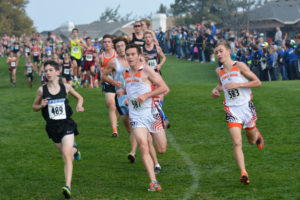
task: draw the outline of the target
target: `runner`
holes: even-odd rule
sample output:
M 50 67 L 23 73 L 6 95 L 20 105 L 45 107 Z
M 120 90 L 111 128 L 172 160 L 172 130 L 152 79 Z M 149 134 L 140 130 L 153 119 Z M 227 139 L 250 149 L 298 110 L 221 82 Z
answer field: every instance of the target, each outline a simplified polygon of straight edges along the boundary
M 161 74 L 160 70 L 162 65 L 165 63 L 166 59 L 166 58 L 163 52 L 159 46 L 154 44 L 153 36 L 151 32 L 149 31 L 148 31 L 144 33 L 145 46 L 144 44 L 143 49 L 143 51 L 146 55 L 147 56 L 147 60 L 148 66 L 160 74 Z M 164 113 L 162 109 L 160 109 L 160 113 L 162 117 L 163 121 L 164 128 L 170 128 L 170 124 L 168 119 Z M 164 97 L 163 95 L 160 95 L 158 99 L 159 108 L 161 108 L 163 107 Z
M 39 66 L 41 58 L 41 54 L 39 44 L 38 46 L 38 41 L 36 40 L 34 40 L 34 44 L 32 48 L 32 52 L 33 64 L 33 70 L 37 73 L 39 70 Z
M 73 82 L 71 72 L 72 68 L 71 67 L 71 62 L 70 58 L 69 53 L 65 53 L 64 55 L 64 59 L 62 63 L 62 68 L 61 72 L 62 76 L 62 81 L 65 85 L 66 83 L 72 86 L 73 84 Z
M 110 120 L 112 127 L 113 130 L 112 137 L 116 137 L 118 136 L 117 125 L 117 111 L 115 101 L 115 87 L 106 82 L 102 82 L 102 89 L 105 94 L 106 101 L 106 105 L 109 109 L 109 114 Z M 116 54 L 115 49 L 114 51 L 113 45 L 112 36 L 107 34 L 103 36 L 103 45 L 105 50 L 100 56 L 100 63 L 101 69 L 100 67 L 101 80 L 105 68 L 107 67 L 107 63 L 111 60 L 115 58 Z
M 9 53 L 9 42 L 10 38 L 8 37 L 6 33 L 5 33 L 2 39 L 2 43 L 4 50 L 3 48 L 4 52 L 4 56 L 7 56 Z
M 86 37 L 86 43 L 82 43 L 83 47 L 85 48 L 84 51 L 84 73 L 86 73 L 86 74 L 83 79 L 84 81 L 83 87 L 85 88 L 87 87 L 87 83 L 89 83 L 90 88 L 93 88 L 93 82 L 95 74 L 95 63 L 97 59 L 97 54 L 96 49 L 93 45 L 90 37 Z
M 76 28 L 75 27 L 72 31 L 72 35 L 69 44 L 71 51 L 71 56 L 73 73 L 75 85 L 78 86 L 80 82 L 80 81 L 77 80 L 80 78 L 81 69 L 82 61 L 81 63 L 82 53 L 82 44 L 83 40 L 78 38 L 78 29 Z
M 165 153 L 167 144 L 167 141 L 158 112 L 153 103 L 152 97 L 162 94 L 168 91 L 168 88 L 160 76 L 147 66 L 144 68 L 140 62 L 141 56 L 141 50 L 139 46 L 135 44 L 131 44 L 126 47 L 126 56 L 129 66 L 124 73 L 126 91 L 129 104 L 129 114 L 132 131 L 135 136 L 140 148 L 142 159 L 148 175 L 151 181 L 149 191 L 156 191 L 162 189 L 156 179 L 154 171 L 154 164 L 149 152 L 152 145 L 152 138 L 150 134 L 152 132 L 157 151 L 160 153 Z M 152 85 L 155 84 L 156 88 L 152 90 Z
M 134 33 L 130 34 L 128 38 L 129 42 L 129 43 L 133 43 L 138 45 L 142 48 L 145 42 L 144 43 L 144 38 L 141 25 L 142 26 L 140 21 L 136 21 L 134 24 Z
M 13 87 L 16 87 L 16 71 L 18 64 L 19 60 L 17 56 L 15 55 L 13 51 L 10 51 L 8 58 L 7 58 L 6 62 L 9 66 L 9 71 L 10 81 L 13 85 Z
M 63 157 L 64 162 L 65 184 L 66 185 L 62 188 L 62 192 L 66 199 L 71 197 L 71 183 L 73 167 L 73 159 L 80 160 L 80 153 L 74 140 L 74 136 L 78 135 L 77 124 L 71 118 L 72 113 L 72 109 L 69 105 L 67 94 L 69 93 L 77 99 L 76 112 L 83 112 L 84 108 L 82 107 L 83 99 L 71 86 L 67 84 L 59 83 L 59 66 L 57 62 L 51 60 L 46 62 L 45 63 L 45 71 L 48 82 L 47 84 L 40 87 L 37 92 L 36 97 L 34 101 L 33 106 L 34 111 L 42 110 L 42 115 L 46 122 L 46 130 L 49 136 L 55 144 L 57 148 L 61 153 Z
M 28 81 L 28 87 L 31 88 L 32 88 L 33 76 L 33 66 L 31 60 L 31 58 L 30 57 L 26 57 L 26 64 L 24 69 L 24 73 L 27 77 Z
M 114 40 L 114 46 L 116 50 L 118 56 L 108 62 L 107 68 L 105 68 L 102 78 L 111 85 L 115 87 L 116 92 L 117 94 L 119 90 L 124 88 L 125 84 L 125 82 L 123 74 L 123 70 L 128 67 L 128 63 L 125 56 L 125 51 L 127 43 L 127 40 L 123 38 L 118 38 Z M 126 105 L 127 97 L 127 95 L 123 95 L 122 97 L 118 97 L 116 94 L 115 99 L 117 109 L 128 132 L 129 134 L 130 132 L 131 151 L 128 155 L 128 158 L 132 164 L 133 162 L 134 164 L 136 155 L 137 143 L 135 137 L 131 132 L 131 129 L 129 121 L 128 110 L 128 105 Z M 108 76 L 113 73 L 113 79 Z
M 156 46 L 159 46 L 158 40 L 157 40 L 155 32 L 152 30 L 150 30 L 151 22 L 147 19 L 142 19 L 141 22 L 141 26 L 143 33 L 147 32 L 149 31 L 152 35 L 153 41 Z
M 263 138 L 256 127 L 256 121 L 257 117 L 254 105 L 251 100 L 252 96 L 251 88 L 261 86 L 261 82 L 257 77 L 244 63 L 233 61 L 230 56 L 231 51 L 229 43 L 221 42 L 216 45 L 216 54 L 219 61 L 223 65 L 215 70 L 219 78 L 218 86 L 212 90 L 212 97 L 216 98 L 220 97 L 220 91 L 224 91 L 224 108 L 226 115 L 226 120 L 228 124 L 230 133 L 232 137 L 234 149 L 235 158 L 241 173 L 240 181 L 244 184 L 248 184 L 250 183 L 248 174 L 245 167 L 244 156 L 242 149 L 242 137 L 241 132 L 243 127 L 245 129 L 248 142 L 252 145 L 256 143 L 258 148 L 262 149 L 264 145 L 264 141 Z

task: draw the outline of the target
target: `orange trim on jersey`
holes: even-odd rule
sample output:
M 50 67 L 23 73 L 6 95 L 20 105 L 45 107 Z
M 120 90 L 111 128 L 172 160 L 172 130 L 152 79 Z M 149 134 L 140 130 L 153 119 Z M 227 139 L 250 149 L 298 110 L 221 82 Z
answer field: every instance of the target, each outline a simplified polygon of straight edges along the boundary
M 245 130 L 252 130 L 256 128 L 256 125 L 250 128 L 245 128 Z
M 234 64 L 231 68 L 229 72 L 225 72 L 224 68 L 221 68 L 220 71 L 220 75 L 218 76 L 222 77 L 224 74 L 235 71 L 239 72 L 239 70 L 237 64 L 238 63 L 234 63 Z
M 141 78 L 142 72 L 144 70 L 140 69 L 139 68 L 138 72 L 137 72 L 132 76 L 129 75 L 129 71 L 126 70 L 125 72 L 124 79 L 126 80 L 128 78 L 132 77 L 136 77 Z
M 229 122 L 228 123 L 229 130 L 230 129 L 234 127 L 237 127 L 241 129 L 242 129 L 242 124 L 241 123 Z
M 102 55 L 103 61 L 102 60 L 102 65 L 104 69 L 107 67 L 108 62 L 114 58 L 115 58 L 116 54 L 115 49 L 113 55 L 109 58 L 105 57 L 105 53 L 103 51 Z

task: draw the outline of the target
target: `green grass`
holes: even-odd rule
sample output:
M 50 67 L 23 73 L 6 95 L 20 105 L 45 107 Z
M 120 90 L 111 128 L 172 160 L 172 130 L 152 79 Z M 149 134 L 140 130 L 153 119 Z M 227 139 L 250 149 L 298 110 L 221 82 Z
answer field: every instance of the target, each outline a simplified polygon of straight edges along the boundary
M 82 160 L 74 163 L 74 171 L 72 185 L 72 199 L 84 200 L 107 199 L 204 199 L 211 200 L 215 199 L 284 200 L 300 199 L 300 175 L 299 171 L 300 161 L 300 81 L 285 81 L 264 83 L 261 88 L 253 89 L 255 103 L 258 115 L 257 125 L 265 140 L 265 148 L 260 151 L 254 146 L 249 145 L 244 136 L 243 147 L 247 169 L 252 183 L 246 187 L 239 182 L 240 173 L 234 159 L 231 139 L 225 121 L 225 117 L 221 98 L 216 100 L 210 97 L 211 90 L 216 85 L 215 64 L 202 64 L 190 62 L 168 57 L 167 63 L 163 67 L 163 75 L 171 90 L 165 101 L 164 109 L 168 116 L 171 123 L 171 129 L 167 131 L 168 141 L 168 148 L 166 154 L 158 156 L 163 169 L 163 173 L 157 176 L 163 188 L 161 192 L 150 193 L 146 191 L 149 182 L 138 152 L 136 164 L 130 164 L 127 159 L 127 154 L 130 149 L 129 136 L 121 122 L 119 127 L 120 137 L 111 139 L 111 129 L 103 93 L 98 89 L 78 89 L 79 93 L 84 97 L 85 113 L 73 113 L 73 118 L 78 124 L 80 134 L 76 139 L 82 155 Z M 64 184 L 63 163 L 60 155 L 52 142 L 48 138 L 45 131 L 45 124 L 40 112 L 33 112 L 32 105 L 37 88 L 40 84 L 40 79 L 35 77 L 34 89 L 27 88 L 26 78 L 23 74 L 23 60 L 18 69 L 17 88 L 12 88 L 8 78 L 7 66 L 4 59 L 0 59 L 0 114 L 0 178 L 1 182 L 0 193 L 0 200 L 18 199 L 22 200 L 63 199 L 60 193 L 61 188 Z M 76 102 L 70 96 L 71 105 L 74 111 Z

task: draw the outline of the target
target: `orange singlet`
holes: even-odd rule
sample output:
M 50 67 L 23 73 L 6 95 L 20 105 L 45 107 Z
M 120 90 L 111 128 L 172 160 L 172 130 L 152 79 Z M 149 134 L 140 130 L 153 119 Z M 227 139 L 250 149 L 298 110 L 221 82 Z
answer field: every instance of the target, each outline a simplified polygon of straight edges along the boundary
M 116 54 L 115 49 L 113 55 L 109 58 L 105 57 L 105 53 L 103 51 L 102 55 L 103 61 L 102 60 L 102 65 L 104 69 L 107 67 L 107 63 L 114 58 L 115 58 Z

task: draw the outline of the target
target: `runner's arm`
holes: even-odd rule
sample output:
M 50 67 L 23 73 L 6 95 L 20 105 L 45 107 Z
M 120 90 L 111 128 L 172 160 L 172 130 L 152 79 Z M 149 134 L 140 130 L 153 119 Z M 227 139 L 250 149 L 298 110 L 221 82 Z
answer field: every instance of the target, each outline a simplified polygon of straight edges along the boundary
M 250 70 L 245 64 L 241 62 L 237 62 L 237 65 L 242 75 L 246 77 L 249 81 L 250 82 L 240 83 L 229 83 L 225 85 L 225 89 L 245 88 L 252 88 L 259 87 L 261 86 L 261 82 L 256 75 L 252 72 Z
M 82 108 L 83 102 L 83 97 L 76 91 L 74 89 L 71 85 L 67 84 L 64 84 L 66 88 L 67 93 L 69 93 L 74 97 L 76 98 L 78 102 L 77 101 L 76 111 L 79 112 L 83 112 L 84 110 L 83 106 Z
M 37 89 L 36 97 L 33 103 L 33 107 L 32 105 L 34 111 L 36 111 L 36 112 L 40 110 L 48 104 L 48 100 L 44 99 L 42 99 L 43 92 L 43 88 L 41 87 L 39 87 L 38 91 Z
M 169 89 L 159 74 L 155 72 L 152 68 L 147 67 L 143 69 L 145 70 L 144 71 L 147 75 L 150 82 L 156 86 L 156 88 L 150 92 L 144 94 L 138 97 L 137 100 L 142 103 L 143 102 L 147 99 L 152 97 L 155 96 L 163 94 L 169 92 Z
M 162 59 L 160 63 L 160 64 L 157 65 L 157 70 L 160 70 L 162 66 L 165 62 L 166 61 L 166 57 L 163 52 L 161 48 L 158 46 L 157 47 L 156 45 L 158 54 Z
M 116 64 L 114 59 L 113 59 L 109 61 L 106 68 L 104 69 L 102 74 L 101 75 L 101 80 L 102 78 L 104 82 L 107 82 L 113 86 L 114 86 L 116 85 L 116 81 L 115 81 L 108 77 L 108 75 L 114 71 L 115 67 Z
M 222 85 L 220 81 L 220 79 L 218 79 L 218 85 L 212 90 L 212 94 L 211 94 L 213 98 L 219 98 L 220 96 L 220 91 L 223 91 L 223 89 Z M 220 69 L 221 68 L 217 68 L 216 71 L 217 77 L 219 77 Z

